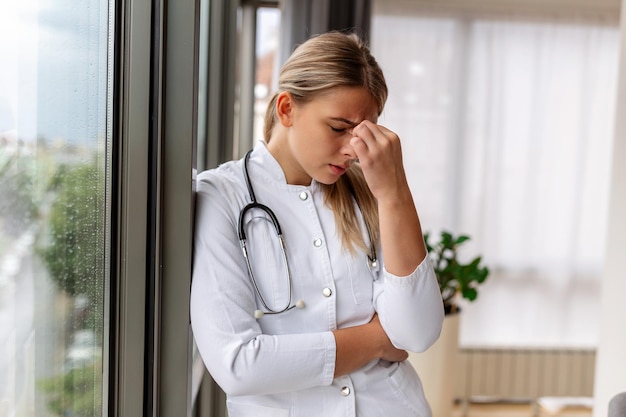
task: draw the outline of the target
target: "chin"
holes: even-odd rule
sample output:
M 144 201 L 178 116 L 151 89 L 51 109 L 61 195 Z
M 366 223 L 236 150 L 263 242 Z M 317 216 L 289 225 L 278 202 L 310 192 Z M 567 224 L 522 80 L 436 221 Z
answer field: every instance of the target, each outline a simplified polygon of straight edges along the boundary
M 327 185 L 331 185 L 336 183 L 339 179 L 341 177 L 336 177 L 334 178 L 316 178 L 315 181 L 321 184 Z

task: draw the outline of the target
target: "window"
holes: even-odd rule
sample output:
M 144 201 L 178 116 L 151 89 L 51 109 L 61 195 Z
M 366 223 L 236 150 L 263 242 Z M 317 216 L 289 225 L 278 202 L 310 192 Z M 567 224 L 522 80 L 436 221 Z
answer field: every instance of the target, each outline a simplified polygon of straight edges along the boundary
M 493 271 L 475 303 L 467 305 L 461 319 L 461 343 L 466 346 L 544 346 L 593 347 L 597 341 L 600 284 L 604 247 L 618 53 L 618 26 L 602 20 L 584 21 L 537 19 L 456 16 L 445 13 L 425 15 L 380 14 L 374 17 L 372 30 L 373 50 L 386 72 L 391 95 L 381 122 L 396 130 L 403 141 L 404 161 L 425 230 L 450 229 L 473 237 L 467 254 L 480 253 Z
M 235 97 L 235 122 L 233 155 L 228 159 L 239 158 L 259 140 L 263 140 L 263 127 L 266 107 L 274 92 L 277 73 L 278 46 L 281 12 L 277 5 L 272 2 L 259 3 L 253 2 L 243 2 L 240 12 L 237 49 L 238 61 L 237 65 L 239 69 L 235 89 L 237 93 Z
M 0 415 L 103 415 L 103 359 L 106 355 L 105 312 L 109 251 L 111 112 L 111 57 L 110 16 L 112 2 L 101 0 L 82 1 L 28 1 L 4 2 L 0 6 L 0 119 L 0 337 Z
M 257 24 L 256 47 L 255 51 L 256 55 L 256 70 L 254 90 L 254 119 L 253 142 L 263 139 L 263 131 L 264 119 L 268 103 L 272 96 L 276 88 L 278 56 L 278 46 L 280 31 L 280 10 L 277 8 L 264 7 L 257 9 Z

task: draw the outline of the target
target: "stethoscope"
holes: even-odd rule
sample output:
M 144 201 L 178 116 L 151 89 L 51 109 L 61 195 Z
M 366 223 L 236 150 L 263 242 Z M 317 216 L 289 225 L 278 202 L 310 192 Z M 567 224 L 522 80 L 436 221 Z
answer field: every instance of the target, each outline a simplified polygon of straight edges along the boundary
M 286 312 L 295 308 L 302 309 L 306 306 L 302 298 L 292 305 L 292 276 L 290 271 L 285 248 L 285 244 L 280 225 L 276 216 L 272 210 L 267 206 L 257 201 L 251 182 L 248 170 L 248 164 L 252 150 L 245 154 L 243 165 L 243 170 L 244 176 L 251 201 L 240 211 L 238 223 L 238 236 L 250 279 L 257 295 L 265 311 L 258 309 L 254 311 L 254 316 L 257 320 L 267 314 L 278 314 Z M 274 309 L 270 307 L 262 295 L 252 270 L 246 243 L 246 236 L 244 228 L 244 218 L 247 213 L 254 209 L 259 209 L 266 213 L 270 219 L 275 229 L 279 242 L 285 267 L 287 272 L 288 297 L 286 305 L 281 309 Z M 367 229 L 370 239 L 370 254 L 368 254 L 368 267 L 372 270 L 377 269 L 377 261 L 375 245 L 368 226 Z

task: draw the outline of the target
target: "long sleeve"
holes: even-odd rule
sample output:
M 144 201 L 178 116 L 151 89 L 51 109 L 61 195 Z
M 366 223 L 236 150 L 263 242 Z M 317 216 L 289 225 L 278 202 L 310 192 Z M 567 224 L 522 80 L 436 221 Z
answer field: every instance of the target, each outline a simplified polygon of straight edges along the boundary
M 423 352 L 435 342 L 440 334 L 443 322 L 444 314 L 443 304 L 439 288 L 433 268 L 427 256 L 410 276 L 404 277 L 394 276 L 383 269 L 381 278 L 376 281 L 374 290 L 375 306 L 380 318 L 382 325 L 393 344 L 399 348 L 415 352 Z

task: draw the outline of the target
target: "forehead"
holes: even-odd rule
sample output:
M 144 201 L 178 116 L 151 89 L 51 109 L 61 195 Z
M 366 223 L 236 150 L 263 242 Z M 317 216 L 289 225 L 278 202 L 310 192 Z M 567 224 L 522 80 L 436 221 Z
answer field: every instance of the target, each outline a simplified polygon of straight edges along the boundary
M 362 87 L 335 87 L 319 95 L 311 102 L 317 110 L 321 112 L 324 117 L 343 119 L 357 124 L 364 120 L 376 121 L 378 117 L 378 104 L 368 90 Z

